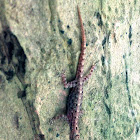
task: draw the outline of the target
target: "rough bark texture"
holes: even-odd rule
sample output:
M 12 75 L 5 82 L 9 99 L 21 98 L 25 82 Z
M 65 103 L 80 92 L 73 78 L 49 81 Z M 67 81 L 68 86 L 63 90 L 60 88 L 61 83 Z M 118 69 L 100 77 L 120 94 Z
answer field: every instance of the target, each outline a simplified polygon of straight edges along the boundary
M 1 0 L 0 3 L 0 140 L 31 140 L 35 139 L 56 140 L 69 140 L 69 127 L 67 123 L 59 119 L 51 126 L 48 121 L 57 114 L 65 112 L 66 98 L 69 92 L 63 88 L 60 75 L 63 69 L 65 69 L 69 80 L 74 79 L 76 72 L 81 45 L 80 32 L 80 26 L 78 21 L 77 4 L 79 5 L 86 33 L 87 42 L 86 47 L 86 57 L 84 69 L 86 73 L 94 62 L 99 61 L 96 69 L 92 77 L 84 87 L 83 108 L 84 113 L 80 121 L 79 127 L 80 127 L 81 140 L 140 140 L 140 48 L 140 4 L 138 0 L 130 1 L 121 1 L 115 0 L 106 1 L 80 0 L 82 1 L 62 0 Z

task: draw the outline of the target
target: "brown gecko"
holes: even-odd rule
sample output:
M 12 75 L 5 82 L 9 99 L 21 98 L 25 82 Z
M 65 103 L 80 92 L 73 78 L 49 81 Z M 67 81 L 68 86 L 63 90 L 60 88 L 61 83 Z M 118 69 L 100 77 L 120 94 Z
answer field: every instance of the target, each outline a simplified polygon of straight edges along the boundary
M 70 82 L 67 82 L 66 77 L 64 72 L 62 75 L 62 81 L 64 85 L 65 88 L 73 88 L 68 96 L 66 107 L 66 115 L 60 115 L 53 118 L 53 120 L 63 118 L 68 121 L 68 122 L 70 126 L 70 140 L 78 140 L 80 137 L 78 125 L 79 117 L 81 114 L 82 113 L 81 108 L 83 96 L 83 85 L 90 77 L 95 67 L 95 65 L 92 66 L 88 75 L 83 77 L 83 69 L 85 56 L 86 42 L 85 32 L 84 29 L 81 16 L 80 13 L 79 7 L 77 5 L 78 11 L 79 19 L 81 27 L 82 44 L 81 45 L 81 54 L 80 54 L 78 66 L 75 80 Z

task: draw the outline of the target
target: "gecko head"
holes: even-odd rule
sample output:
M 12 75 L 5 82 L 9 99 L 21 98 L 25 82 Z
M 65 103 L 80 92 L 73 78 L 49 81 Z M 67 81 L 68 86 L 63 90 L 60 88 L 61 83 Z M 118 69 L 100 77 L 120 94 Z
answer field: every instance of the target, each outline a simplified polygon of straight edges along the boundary
M 77 124 L 78 123 L 74 124 L 73 123 L 73 128 L 70 130 L 72 130 L 70 134 L 70 140 L 79 140 L 80 138 L 79 130 Z
M 70 140 L 79 140 L 80 138 L 80 137 L 79 133 L 74 133 L 70 135 Z
M 80 135 L 78 133 L 76 136 L 75 134 L 74 140 L 79 140 L 80 139 Z
M 76 131 L 73 136 L 73 139 L 75 140 L 79 140 L 80 138 L 79 132 L 77 131 Z

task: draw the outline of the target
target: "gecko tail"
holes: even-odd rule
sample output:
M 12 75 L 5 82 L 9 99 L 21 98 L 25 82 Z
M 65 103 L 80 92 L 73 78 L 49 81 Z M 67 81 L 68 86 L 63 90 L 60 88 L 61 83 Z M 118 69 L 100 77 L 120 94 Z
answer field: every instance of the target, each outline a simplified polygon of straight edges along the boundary
M 80 10 L 78 4 L 77 6 L 78 14 L 81 28 L 81 33 L 82 39 L 82 43 L 81 47 L 84 48 L 86 47 L 86 41 L 85 32 L 82 19 L 81 16 Z
M 83 24 L 81 16 L 79 6 L 78 8 L 78 4 L 77 7 L 79 18 L 81 29 L 81 36 L 82 40 L 81 47 L 81 52 L 78 65 L 77 71 L 76 78 L 81 77 L 83 77 L 83 69 L 85 57 L 86 43 L 86 38 Z

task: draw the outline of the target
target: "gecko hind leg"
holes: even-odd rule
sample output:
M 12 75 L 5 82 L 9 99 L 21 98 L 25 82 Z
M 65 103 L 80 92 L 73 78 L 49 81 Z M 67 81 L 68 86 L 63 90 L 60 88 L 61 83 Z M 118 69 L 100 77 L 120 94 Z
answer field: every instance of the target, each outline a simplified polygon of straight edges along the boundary
M 71 88 L 76 86 L 77 84 L 77 80 L 71 81 L 72 82 L 67 82 L 65 72 L 63 72 L 61 76 L 62 78 L 62 82 L 65 88 Z
M 54 117 L 49 121 L 51 125 L 56 121 L 54 120 L 61 120 L 68 121 L 68 119 L 66 115 L 62 114 L 58 115 Z
M 93 65 L 90 70 L 89 74 L 83 77 L 83 83 L 87 82 L 91 76 L 93 72 L 94 68 L 95 70 L 95 65 Z

